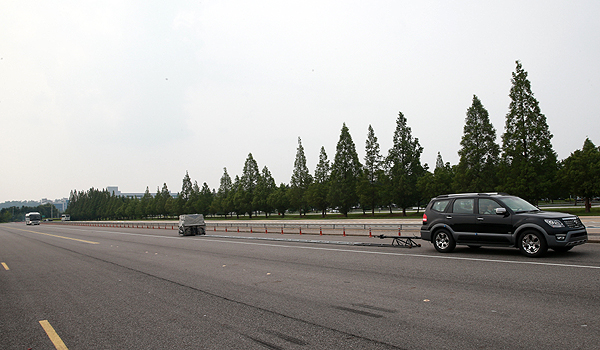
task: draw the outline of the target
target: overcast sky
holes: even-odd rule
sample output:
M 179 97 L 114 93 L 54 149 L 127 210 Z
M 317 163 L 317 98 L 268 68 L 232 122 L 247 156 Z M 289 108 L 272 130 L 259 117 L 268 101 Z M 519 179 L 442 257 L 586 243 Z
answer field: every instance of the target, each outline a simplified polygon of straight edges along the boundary
M 314 171 L 322 145 L 332 161 L 343 122 L 347 123 L 362 162 L 369 123 L 373 126 L 384 156 L 391 146 L 398 111 L 404 112 L 413 134 L 424 148 L 422 162 L 434 166 L 438 150 L 446 161 L 456 165 L 466 113 L 475 93 L 488 111 L 500 144 L 509 103 L 509 92 L 516 59 L 521 61 L 552 132 L 554 149 L 562 160 L 581 147 L 586 137 L 600 144 L 600 0 L 537 1 L 307 1 L 2 1 L 0 12 L 0 201 L 67 198 L 70 191 L 117 186 L 124 192 L 143 192 L 148 186 L 152 194 L 166 182 L 171 191 L 179 192 L 186 170 L 192 179 L 216 189 L 225 166 L 232 178 L 241 174 L 245 159 L 251 153 L 261 169 L 267 165 L 277 183 L 290 183 L 299 136 L 302 140 L 309 169 Z

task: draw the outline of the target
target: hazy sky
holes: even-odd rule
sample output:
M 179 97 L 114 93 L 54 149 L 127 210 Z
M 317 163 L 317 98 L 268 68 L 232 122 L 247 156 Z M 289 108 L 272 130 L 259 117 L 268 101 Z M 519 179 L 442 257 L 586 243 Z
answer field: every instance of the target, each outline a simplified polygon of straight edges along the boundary
M 554 148 L 561 160 L 583 145 L 586 136 L 600 146 L 600 1 L 563 1 L 324 1 L 29 1 L 2 1 L 0 12 L 0 201 L 68 197 L 70 191 L 117 186 L 124 192 L 143 192 L 148 186 L 153 193 L 166 182 L 171 191 L 179 192 L 187 169 L 192 179 L 216 189 L 225 166 L 232 177 L 241 174 L 245 159 L 251 152 L 261 169 L 267 165 L 278 183 L 290 181 L 299 136 L 302 140 L 310 171 L 314 171 L 322 145 L 332 161 L 343 122 L 348 126 L 362 162 L 368 126 L 372 124 L 384 155 L 390 149 L 398 111 L 402 111 L 424 150 L 421 161 L 433 166 L 439 150 L 444 160 L 456 165 L 467 110 L 475 93 L 488 111 L 500 144 L 509 103 L 509 92 L 516 59 L 521 61 L 552 132 Z

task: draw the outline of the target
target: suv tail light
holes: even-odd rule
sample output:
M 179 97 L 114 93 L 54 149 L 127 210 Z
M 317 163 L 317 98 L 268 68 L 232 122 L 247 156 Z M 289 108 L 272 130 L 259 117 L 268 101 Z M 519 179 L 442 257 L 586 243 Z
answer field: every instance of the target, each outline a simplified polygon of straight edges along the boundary
M 426 224 L 427 222 L 427 215 L 425 214 L 423 214 L 423 224 Z

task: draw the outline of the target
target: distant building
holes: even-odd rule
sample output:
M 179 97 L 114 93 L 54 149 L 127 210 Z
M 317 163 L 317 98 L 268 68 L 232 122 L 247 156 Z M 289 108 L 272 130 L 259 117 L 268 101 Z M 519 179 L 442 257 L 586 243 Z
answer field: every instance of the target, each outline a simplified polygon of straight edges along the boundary
M 63 212 L 68 208 L 69 200 L 68 198 L 64 198 L 60 199 L 50 200 L 46 198 L 42 198 L 40 202 L 41 205 L 50 204 L 54 205 L 57 208 L 59 212 Z
M 107 186 L 106 189 L 111 195 L 128 197 L 132 197 L 141 198 L 143 197 L 145 193 L 126 193 L 119 191 L 118 186 Z M 172 197 L 177 197 L 176 193 L 169 192 Z M 157 194 L 156 193 L 150 192 L 150 193 L 153 197 Z
M 112 195 L 119 196 L 121 195 L 121 193 L 118 189 L 118 186 L 107 186 L 106 190 Z

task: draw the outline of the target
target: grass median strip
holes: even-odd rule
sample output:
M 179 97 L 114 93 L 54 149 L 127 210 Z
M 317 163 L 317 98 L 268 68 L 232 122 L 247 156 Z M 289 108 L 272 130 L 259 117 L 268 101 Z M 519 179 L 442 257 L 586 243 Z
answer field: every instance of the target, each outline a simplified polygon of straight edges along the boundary
M 40 324 L 43 328 L 54 345 L 57 350 L 68 350 L 68 349 L 64 343 L 58 335 L 54 329 L 47 320 L 46 320 L 39 321 Z

